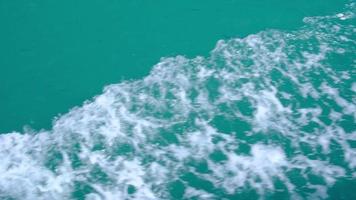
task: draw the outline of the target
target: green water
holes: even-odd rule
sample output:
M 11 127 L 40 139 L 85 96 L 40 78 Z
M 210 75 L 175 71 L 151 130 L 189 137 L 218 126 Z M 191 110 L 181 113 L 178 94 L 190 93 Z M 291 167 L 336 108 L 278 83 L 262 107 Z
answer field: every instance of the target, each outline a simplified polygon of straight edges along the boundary
M 329 14 L 341 10 L 347 1 L 343 0 L 303 0 L 299 1 L 269 0 L 256 1 L 246 0 L 238 0 L 214 1 L 210 0 L 148 1 L 127 0 L 85 1 L 44 1 L 36 0 L 32 1 L 16 0 L 7 1 L 1 0 L 0 6 L 0 132 L 19 131 L 27 124 L 36 129 L 49 128 L 54 117 L 61 113 L 65 113 L 71 108 L 100 93 L 105 85 L 119 82 L 123 80 L 140 78 L 148 74 L 152 67 L 162 57 L 181 55 L 192 57 L 199 55 L 207 55 L 219 39 L 226 39 L 234 37 L 242 37 L 268 29 L 292 30 L 301 26 L 303 17 Z
M 232 0 L 220 1 L 113 1 L 0 1 L 0 153 L 0 200 L 18 199 L 31 200 L 65 199 L 112 200 L 201 199 L 205 200 L 256 199 L 356 199 L 356 6 L 354 1 L 319 0 L 311 1 L 237 1 Z

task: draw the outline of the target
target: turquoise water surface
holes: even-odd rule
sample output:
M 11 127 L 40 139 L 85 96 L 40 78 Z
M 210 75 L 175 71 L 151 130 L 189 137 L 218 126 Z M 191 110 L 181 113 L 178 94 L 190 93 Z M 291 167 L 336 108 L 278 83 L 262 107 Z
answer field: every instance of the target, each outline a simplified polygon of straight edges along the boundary
M 134 1 L 94 1 L 90 3 L 82 1 L 16 1 L 0 2 L 1 45 L 0 73 L 0 131 L 0 199 L 140 199 L 356 199 L 356 67 L 356 50 L 355 3 L 351 1 L 310 1 L 287 2 L 275 0 L 267 1 Z

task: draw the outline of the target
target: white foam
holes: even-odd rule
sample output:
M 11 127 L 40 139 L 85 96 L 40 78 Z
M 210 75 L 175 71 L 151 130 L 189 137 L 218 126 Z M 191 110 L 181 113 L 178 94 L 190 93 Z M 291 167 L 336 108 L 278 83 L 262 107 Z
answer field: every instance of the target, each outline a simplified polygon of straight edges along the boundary
M 350 81 L 352 72 L 335 70 L 328 61 L 328 56 L 343 48 L 342 57 L 349 54 L 348 43 L 352 42 L 353 26 L 341 24 L 335 18 L 343 18 L 345 22 L 353 16 L 346 12 L 338 16 L 312 17 L 304 20 L 307 24 L 299 30 L 288 32 L 269 30 L 243 38 L 219 41 L 209 57 L 189 59 L 182 56 L 162 59 L 145 79 L 106 86 L 102 94 L 58 118 L 50 131 L 0 134 L 0 198 L 29 199 L 69 199 L 78 188 L 75 184 L 82 184 L 91 190 L 86 194 L 85 199 L 170 199 L 171 182 L 180 181 L 184 185 L 183 198 L 217 199 L 216 190 L 228 194 L 243 193 L 246 188 L 255 190 L 263 198 L 265 194 L 276 192 L 276 180 L 281 181 L 294 199 L 305 195 L 311 198 L 327 198 L 328 190 L 342 177 L 354 177 L 356 150 L 349 143 L 356 141 L 356 133 L 341 123 L 349 116 L 355 117 L 355 83 L 349 88 L 341 88 L 345 80 Z M 183 178 L 184 174 L 191 174 L 214 186 L 212 191 L 200 187 Z M 308 183 L 301 188 L 288 173 L 292 171 L 300 171 L 299 176 Z M 331 158 L 335 145 L 345 164 L 335 163 Z M 324 185 L 313 184 L 309 175 L 315 176 L 324 181 Z M 298 193 L 306 187 L 305 194 Z M 333 108 L 334 103 L 342 109 Z

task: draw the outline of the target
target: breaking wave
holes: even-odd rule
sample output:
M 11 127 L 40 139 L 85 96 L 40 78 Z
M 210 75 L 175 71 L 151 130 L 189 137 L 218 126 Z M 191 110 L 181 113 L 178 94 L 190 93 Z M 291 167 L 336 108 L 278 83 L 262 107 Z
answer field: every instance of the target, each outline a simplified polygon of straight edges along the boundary
M 107 86 L 103 93 L 55 120 L 52 129 L 47 131 L 0 134 L 0 199 L 178 199 L 229 199 L 250 197 L 263 199 L 279 195 L 285 195 L 295 199 L 307 197 L 311 199 L 326 198 L 336 183 L 345 180 L 355 181 L 356 153 L 356 105 L 355 58 L 356 52 L 354 7 L 351 3 L 344 12 L 331 16 L 305 18 L 303 27 L 295 31 L 268 30 L 240 39 L 220 40 L 208 57 L 187 58 L 183 56 L 164 58 L 154 67 L 148 76 L 140 80 L 124 82 Z

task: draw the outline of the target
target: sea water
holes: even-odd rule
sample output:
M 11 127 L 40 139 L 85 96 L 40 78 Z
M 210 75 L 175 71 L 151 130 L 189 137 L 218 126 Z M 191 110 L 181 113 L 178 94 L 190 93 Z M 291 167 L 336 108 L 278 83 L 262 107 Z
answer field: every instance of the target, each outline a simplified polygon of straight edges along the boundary
M 325 16 L 304 17 L 302 26 L 296 30 L 288 31 L 269 29 L 241 38 L 219 40 L 208 56 L 187 57 L 180 55 L 164 58 L 154 66 L 148 75 L 140 79 L 124 81 L 106 86 L 103 93 L 57 118 L 49 130 L 17 132 L 12 132 L 0 135 L 0 199 L 207 199 L 355 199 L 356 171 L 356 98 L 355 61 L 356 49 L 355 4 L 350 2 L 342 11 Z

